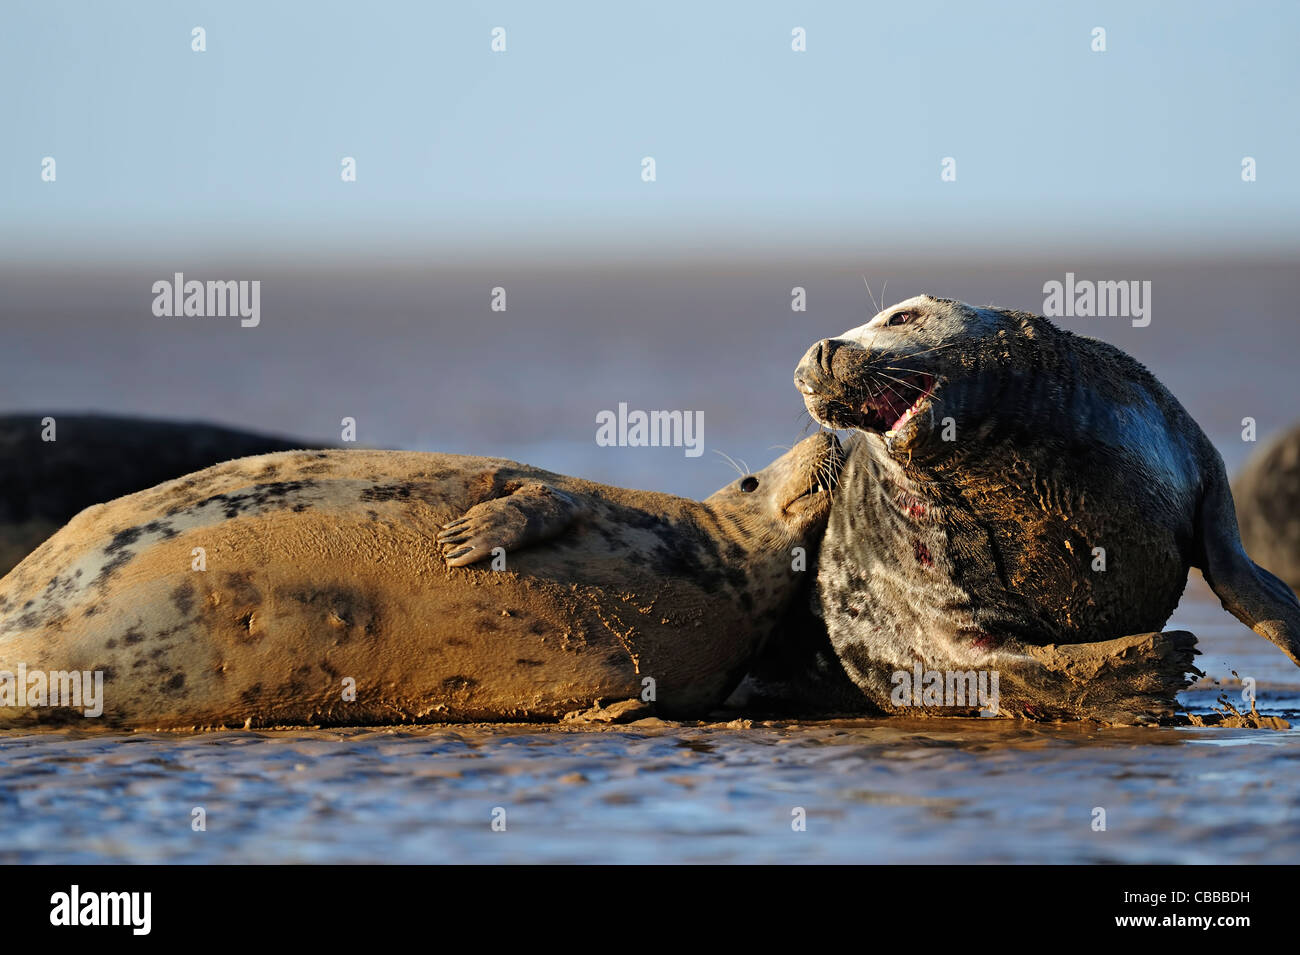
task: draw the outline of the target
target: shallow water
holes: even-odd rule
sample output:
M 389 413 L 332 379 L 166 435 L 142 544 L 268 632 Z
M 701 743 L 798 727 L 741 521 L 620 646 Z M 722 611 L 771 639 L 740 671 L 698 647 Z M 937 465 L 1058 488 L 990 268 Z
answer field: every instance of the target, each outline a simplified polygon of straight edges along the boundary
M 0 862 L 254 862 L 1020 862 L 1285 863 L 1300 860 L 1300 730 L 1110 729 L 1077 725 L 1044 726 L 1005 720 L 930 719 L 623 727 L 595 729 L 514 726 L 438 727 L 166 735 L 8 734 L 0 737 Z M 1260 683 L 1260 712 L 1300 723 L 1300 674 L 1281 654 L 1222 613 L 1201 581 L 1195 579 L 1173 623 L 1200 632 L 1206 677 L 1253 676 Z M 1189 709 L 1208 712 L 1220 690 L 1208 685 L 1184 695 Z M 206 831 L 191 828 L 195 806 L 206 813 Z M 806 832 L 791 828 L 797 807 L 806 811 Z M 505 832 L 490 827 L 496 808 L 505 809 Z M 1105 809 L 1105 831 L 1092 829 L 1097 807 Z

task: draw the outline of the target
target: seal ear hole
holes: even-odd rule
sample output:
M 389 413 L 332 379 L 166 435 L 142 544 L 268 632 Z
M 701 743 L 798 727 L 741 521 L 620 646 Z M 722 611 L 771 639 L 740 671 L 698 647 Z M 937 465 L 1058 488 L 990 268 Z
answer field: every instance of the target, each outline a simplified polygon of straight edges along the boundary
M 740 483 L 740 489 L 746 493 L 755 491 L 759 485 L 758 479 L 752 476 L 747 476 Z

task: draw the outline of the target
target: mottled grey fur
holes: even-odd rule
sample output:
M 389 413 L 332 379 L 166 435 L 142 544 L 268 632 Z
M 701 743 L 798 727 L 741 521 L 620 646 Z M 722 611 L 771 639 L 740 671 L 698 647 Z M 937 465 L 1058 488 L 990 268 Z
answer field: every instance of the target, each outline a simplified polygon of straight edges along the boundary
M 1135 706 L 1132 689 L 1146 684 L 1140 672 L 1113 670 L 1114 692 L 1080 705 L 1073 674 L 1045 671 L 1038 647 L 1090 643 L 1161 629 L 1179 601 L 1190 565 L 1200 568 L 1229 610 L 1300 663 L 1300 606 L 1285 586 L 1250 561 L 1241 546 L 1221 458 L 1192 418 L 1142 365 L 1113 346 L 1061 330 L 1040 316 L 920 296 L 885 310 L 861 327 L 811 347 L 794 376 L 812 415 L 829 426 L 856 429 L 821 551 L 817 586 L 829 636 L 850 676 L 874 702 L 890 710 L 894 675 L 915 665 L 939 671 L 995 670 L 1002 673 L 1002 711 L 1036 717 L 1094 715 Z M 1167 674 L 1192 670 L 1190 641 L 1169 636 L 1143 665 Z M 1143 690 L 1153 712 L 1167 713 L 1182 676 Z M 1096 548 L 1105 549 L 1105 570 L 1094 569 Z

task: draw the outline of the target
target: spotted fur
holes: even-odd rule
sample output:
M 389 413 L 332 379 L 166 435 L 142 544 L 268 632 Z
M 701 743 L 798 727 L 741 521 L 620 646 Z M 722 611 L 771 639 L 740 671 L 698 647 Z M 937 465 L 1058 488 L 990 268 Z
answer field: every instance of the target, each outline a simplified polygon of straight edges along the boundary
M 84 511 L 0 581 L 0 670 L 104 670 L 105 723 L 139 727 L 323 724 L 558 718 L 601 702 L 641 697 L 650 676 L 660 710 L 671 715 L 695 713 L 723 700 L 808 575 L 791 570 L 791 547 L 815 548 L 830 505 L 826 493 L 800 496 L 839 451 L 827 436 L 817 435 L 754 476 L 756 493 L 733 483 L 703 502 L 605 486 L 496 459 L 396 452 L 289 452 L 235 460 Z M 435 539 L 440 527 L 475 507 L 540 482 L 575 502 L 571 523 L 553 537 L 508 554 L 506 569 L 449 568 Z M 40 722 L 55 713 L 0 709 L 0 722 Z M 344 679 L 356 681 L 356 701 L 344 700 Z M 196 547 L 206 552 L 206 569 L 194 570 Z
M 1021 715 L 1075 716 L 1117 709 L 1167 713 L 1192 666 L 1189 641 L 1179 639 L 1137 663 L 1169 675 L 1155 682 L 1135 666 L 1108 671 L 1112 687 L 1093 686 L 1090 706 L 1081 705 L 1078 681 L 1070 674 L 1045 672 L 1042 647 L 1092 644 L 1161 629 L 1180 599 L 1190 565 L 1202 568 L 1228 608 L 1300 663 L 1300 605 L 1242 552 L 1220 457 L 1176 399 L 1139 363 L 1111 345 L 1071 334 L 1039 316 L 920 296 L 885 310 L 864 326 L 813 346 L 800 364 L 795 379 L 813 416 L 829 425 L 856 429 L 822 548 L 817 589 L 831 640 L 848 673 L 873 701 L 889 710 L 894 674 L 920 663 L 929 671 L 1002 671 L 1003 710 Z M 1093 566 L 1104 550 L 1105 570 Z

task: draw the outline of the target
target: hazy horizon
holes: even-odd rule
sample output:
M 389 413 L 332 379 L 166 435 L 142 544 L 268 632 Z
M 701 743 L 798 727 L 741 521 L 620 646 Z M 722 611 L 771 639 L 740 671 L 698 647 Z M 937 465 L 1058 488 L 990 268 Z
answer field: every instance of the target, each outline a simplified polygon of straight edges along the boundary
M 841 3 L 800 10 L 775 2 L 610 8 L 589 1 L 544 8 L 517 2 L 428 5 L 405 0 L 370 6 L 362 18 L 351 4 L 280 5 L 239 2 L 97 4 L 83 0 L 7 4 L 0 14 L 0 77 L 12 94 L 0 101 L 7 147 L 0 155 L 0 263 L 121 262 L 137 258 L 262 256 L 313 261 L 660 261 L 704 255 L 760 256 L 792 248 L 882 256 L 1034 251 L 1295 255 L 1300 248 L 1300 178 L 1288 174 L 1300 140 L 1293 116 L 1300 66 L 1292 48 L 1300 29 L 1300 4 L 1181 2 L 1050 5 L 1014 0 L 990 8 L 939 2 L 873 7 Z M 1242 180 L 1243 158 L 1257 161 L 1257 181 Z M 355 159 L 356 181 L 341 181 L 344 157 Z M 642 181 L 643 158 L 655 158 L 656 179 Z M 505 29 L 505 51 L 490 49 L 496 27 Z M 1097 27 L 1106 30 L 1106 51 L 1091 50 Z M 955 181 L 940 178 L 944 159 L 955 159 Z M 41 178 L 46 157 L 56 161 L 54 182 Z M 805 30 L 805 51 L 792 50 L 795 28 Z M 194 28 L 204 29 L 204 51 L 192 50 Z

